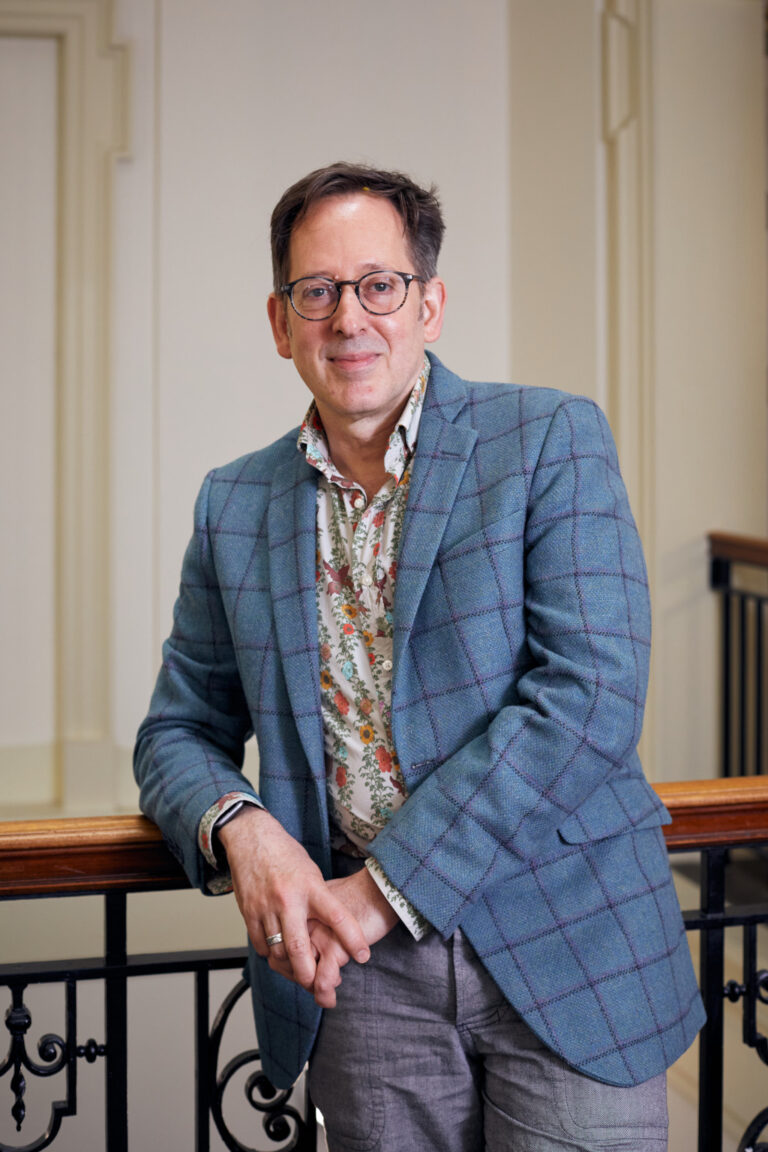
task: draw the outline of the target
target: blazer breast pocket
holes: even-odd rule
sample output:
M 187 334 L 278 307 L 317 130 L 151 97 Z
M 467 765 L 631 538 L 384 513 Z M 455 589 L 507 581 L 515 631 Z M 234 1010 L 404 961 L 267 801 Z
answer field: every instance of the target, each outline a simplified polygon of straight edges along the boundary
M 462 537 L 441 550 L 438 555 L 438 562 L 443 566 L 468 558 L 482 551 L 503 549 L 516 543 L 521 544 L 524 536 L 526 504 L 522 503 L 508 512 L 503 516 Z
M 526 507 L 522 505 L 499 519 L 487 524 L 452 544 L 437 556 L 437 567 L 453 617 L 464 619 L 480 614 L 497 611 L 510 611 L 523 605 L 523 553 Z

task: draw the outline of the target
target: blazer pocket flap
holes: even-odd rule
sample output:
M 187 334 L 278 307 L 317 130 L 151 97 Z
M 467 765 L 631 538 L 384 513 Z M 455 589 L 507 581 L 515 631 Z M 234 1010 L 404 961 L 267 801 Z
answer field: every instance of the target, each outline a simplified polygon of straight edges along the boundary
M 508 511 L 503 518 L 490 522 L 478 530 L 451 544 L 440 552 L 439 559 L 441 563 L 466 557 L 470 558 L 479 550 L 486 551 L 490 548 L 497 549 L 519 542 L 524 537 L 524 516 L 527 506 L 523 503 Z
M 587 798 L 558 828 L 558 835 L 567 844 L 586 843 L 630 832 L 657 827 L 671 823 L 671 817 L 649 784 L 641 777 L 631 777 L 605 783 Z

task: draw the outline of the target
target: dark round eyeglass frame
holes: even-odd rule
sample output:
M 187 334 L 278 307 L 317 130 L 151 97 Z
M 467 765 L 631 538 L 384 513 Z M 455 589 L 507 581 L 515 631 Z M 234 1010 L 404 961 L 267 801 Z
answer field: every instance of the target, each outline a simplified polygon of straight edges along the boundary
M 328 277 L 316 276 L 304 276 L 297 279 L 280 287 L 280 292 L 288 295 L 292 308 L 300 318 L 313 322 L 326 320 L 332 317 L 338 308 L 343 287 L 352 285 L 359 303 L 364 310 L 370 314 L 380 316 L 391 315 L 404 306 L 408 297 L 408 291 L 412 280 L 423 284 L 427 283 L 426 279 L 416 274 L 407 273 L 390 269 L 376 269 L 355 280 L 334 280 Z M 395 308 L 383 312 L 375 311 L 365 305 L 360 296 L 360 284 L 371 277 L 387 273 L 397 275 L 405 282 L 405 293 L 403 299 Z M 296 285 L 306 280 L 321 281 L 333 286 L 336 290 L 336 303 L 331 311 L 321 316 L 307 316 L 298 310 L 293 297 L 293 291 Z

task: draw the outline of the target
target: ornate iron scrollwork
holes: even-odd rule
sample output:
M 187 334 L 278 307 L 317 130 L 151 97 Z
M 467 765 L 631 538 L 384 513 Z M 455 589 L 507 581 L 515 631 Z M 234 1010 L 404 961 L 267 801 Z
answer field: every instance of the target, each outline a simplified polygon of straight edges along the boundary
M 738 1146 L 737 1152 L 768 1152 L 768 1143 L 761 1142 L 757 1143 L 757 1139 L 768 1125 L 768 1109 L 764 1109 L 750 1124 Z
M 744 1043 L 754 1048 L 763 1063 L 768 1064 L 768 1038 L 758 1031 L 757 1022 L 757 1003 L 768 1004 L 768 970 L 757 968 L 757 929 L 755 924 L 746 924 L 743 929 L 743 982 L 740 986 L 733 980 L 725 987 L 724 994 L 734 1001 L 743 998 L 743 1037 Z
M 724 996 L 733 1003 L 742 1000 L 742 1025 L 743 1041 L 755 1050 L 763 1063 L 768 1064 L 768 1038 L 757 1030 L 757 1003 L 768 1004 L 768 971 L 764 969 L 757 970 L 757 933 L 755 924 L 746 924 L 743 928 L 743 982 L 729 981 L 723 989 Z M 768 1126 L 768 1107 L 758 1114 L 748 1127 L 738 1147 L 738 1152 L 768 1152 L 768 1142 L 758 1142 L 758 1138 Z
M 79 1056 L 91 1063 L 105 1054 L 105 1047 L 90 1038 L 85 1045 L 75 1045 L 77 1003 L 76 998 L 76 980 L 72 978 L 65 981 L 66 1015 L 66 1039 L 54 1033 L 44 1034 L 37 1043 L 37 1053 L 41 1064 L 29 1055 L 26 1045 L 26 1036 L 32 1024 L 31 1014 L 23 999 L 27 984 L 20 982 L 11 983 L 12 1004 L 6 1011 L 5 1022 L 11 1036 L 8 1053 L 0 1063 L 0 1079 L 11 1071 L 10 1087 L 14 1100 L 11 1110 L 17 1132 L 21 1132 L 26 1116 L 25 1098 L 27 1087 L 25 1072 L 34 1077 L 51 1077 L 66 1070 L 67 1086 L 66 1099 L 52 1102 L 49 1122 L 45 1132 L 36 1139 L 22 1146 L 0 1143 L 0 1152 L 40 1152 L 51 1144 L 58 1134 L 64 1118 L 76 1114 L 76 1061 Z
M 76 1056 L 72 1039 L 76 1010 L 76 993 L 74 981 L 66 981 L 67 1040 L 51 1032 L 42 1036 L 36 1047 L 41 1064 L 32 1059 L 26 1048 L 26 1035 L 32 1023 L 32 1017 L 23 1000 L 26 985 L 22 983 L 11 983 L 12 1003 L 5 1015 L 5 1023 L 11 1035 L 8 1053 L 0 1065 L 0 1079 L 12 1070 L 10 1085 L 14 1100 L 11 1112 L 16 1124 L 16 1131 L 20 1132 L 26 1116 L 25 1094 L 27 1086 L 24 1071 L 35 1077 L 50 1077 L 68 1068 L 67 1099 L 52 1102 L 50 1119 L 46 1131 L 34 1141 L 21 1147 L 0 1143 L 0 1152 L 39 1152 L 50 1145 L 58 1133 L 63 1117 L 75 1113 L 74 1069 Z
M 311 1137 L 309 1126 L 296 1108 L 289 1104 L 294 1089 L 279 1090 L 274 1087 L 259 1066 L 248 1078 L 245 1085 L 245 1096 L 253 1108 L 264 1114 L 263 1129 L 268 1138 L 276 1143 L 283 1143 L 292 1136 L 291 1144 L 285 1144 L 285 1152 L 299 1152 L 310 1147 Z M 219 1074 L 216 1073 L 224 1030 L 235 1006 L 248 988 L 247 980 L 241 979 L 224 1000 L 218 1012 L 210 1035 L 211 1111 L 217 1129 L 227 1148 L 233 1152 L 257 1152 L 254 1148 L 239 1141 L 226 1124 L 223 1114 L 223 1099 L 228 1086 L 237 1072 L 249 1064 L 260 1063 L 259 1049 L 251 1049 L 240 1053 L 226 1064 Z

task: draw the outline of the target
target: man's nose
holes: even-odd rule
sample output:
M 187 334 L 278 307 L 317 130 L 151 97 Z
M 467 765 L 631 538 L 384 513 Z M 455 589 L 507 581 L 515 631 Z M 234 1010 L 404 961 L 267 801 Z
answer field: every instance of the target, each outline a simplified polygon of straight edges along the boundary
M 354 286 L 347 284 L 340 289 L 340 296 L 338 306 L 333 316 L 334 328 L 346 334 L 359 331 L 364 328 L 367 314 L 360 303 L 356 295 Z

